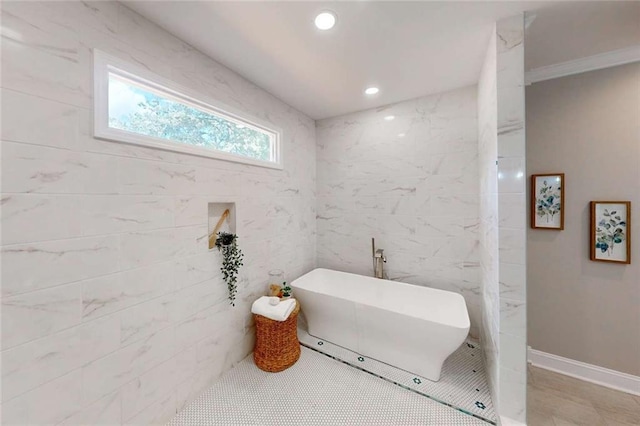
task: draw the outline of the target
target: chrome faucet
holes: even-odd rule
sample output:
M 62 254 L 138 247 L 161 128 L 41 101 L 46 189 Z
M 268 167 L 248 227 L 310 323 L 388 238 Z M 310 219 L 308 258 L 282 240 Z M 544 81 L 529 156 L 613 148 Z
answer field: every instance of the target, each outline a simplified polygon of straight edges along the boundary
M 374 276 L 377 278 L 384 279 L 384 265 L 387 261 L 384 255 L 384 249 L 375 249 L 375 240 L 376 239 L 372 238 L 372 250 L 373 264 Z

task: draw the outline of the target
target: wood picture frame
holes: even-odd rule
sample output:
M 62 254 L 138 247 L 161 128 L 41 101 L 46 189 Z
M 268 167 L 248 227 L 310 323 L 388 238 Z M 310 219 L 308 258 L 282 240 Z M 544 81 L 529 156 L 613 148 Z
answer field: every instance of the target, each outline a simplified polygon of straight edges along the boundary
M 532 229 L 563 230 L 564 226 L 565 193 L 564 188 L 565 182 L 564 173 L 550 173 L 546 174 L 531 174 L 531 213 L 530 217 Z
M 609 262 L 627 264 L 631 263 L 631 201 L 590 201 L 590 260 L 595 261 Z

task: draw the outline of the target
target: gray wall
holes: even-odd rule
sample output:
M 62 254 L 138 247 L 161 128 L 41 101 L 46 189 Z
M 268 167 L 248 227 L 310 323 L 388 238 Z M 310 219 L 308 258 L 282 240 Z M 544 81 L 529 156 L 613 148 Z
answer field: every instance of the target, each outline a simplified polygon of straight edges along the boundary
M 529 173 L 565 172 L 565 231 L 528 230 L 528 329 L 529 343 L 534 349 L 635 375 L 640 375 L 640 105 L 640 64 L 636 63 L 533 84 L 526 90 L 527 138 L 527 169 Z M 632 204 L 632 265 L 609 264 L 589 261 L 589 204 L 590 200 L 629 200 Z

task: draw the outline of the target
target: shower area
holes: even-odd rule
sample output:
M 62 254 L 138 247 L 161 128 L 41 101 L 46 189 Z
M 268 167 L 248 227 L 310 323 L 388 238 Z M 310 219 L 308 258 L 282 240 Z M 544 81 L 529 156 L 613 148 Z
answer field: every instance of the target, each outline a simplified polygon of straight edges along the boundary
M 524 75 L 524 14 L 498 21 L 492 31 L 478 84 L 332 118 L 313 120 L 204 54 L 120 2 L 3 2 L 2 83 L 2 424 L 200 424 L 211 417 L 222 423 L 266 424 L 347 424 L 512 424 L 526 423 L 526 329 Z M 302 314 L 297 332 L 302 346 L 301 360 L 287 371 L 272 376 L 258 370 L 251 359 L 256 330 L 251 311 L 252 302 L 266 293 L 269 270 L 280 269 L 287 284 L 317 267 L 371 276 L 371 237 L 386 256 L 385 272 L 387 279 L 459 293 L 464 299 L 470 319 L 469 337 L 445 363 L 441 380 L 437 383 L 309 335 Z M 270 168 L 95 138 L 96 51 L 216 100 L 279 130 L 282 162 Z M 219 265 L 219 252 L 210 240 L 213 229 L 237 234 L 244 256 L 234 307 L 230 305 Z M 274 419 L 269 407 L 283 403 L 291 413 Z

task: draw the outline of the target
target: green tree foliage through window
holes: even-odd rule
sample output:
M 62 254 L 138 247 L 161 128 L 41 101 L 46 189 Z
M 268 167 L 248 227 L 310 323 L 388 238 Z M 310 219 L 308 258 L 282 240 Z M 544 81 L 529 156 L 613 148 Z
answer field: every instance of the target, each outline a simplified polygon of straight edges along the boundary
M 221 151 L 259 160 L 272 161 L 271 154 L 272 135 L 237 123 L 185 104 L 162 97 L 110 74 L 109 79 L 109 127 L 153 137 Z

